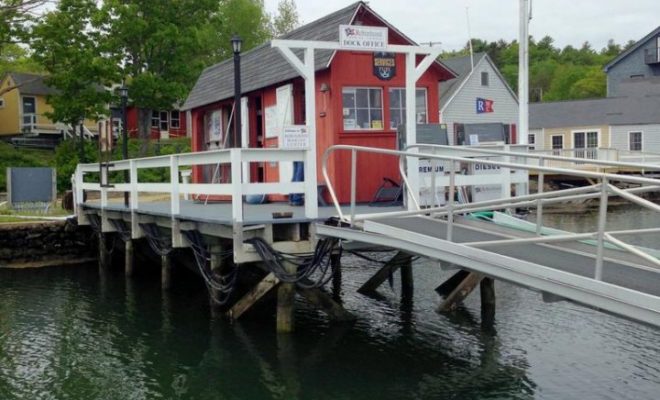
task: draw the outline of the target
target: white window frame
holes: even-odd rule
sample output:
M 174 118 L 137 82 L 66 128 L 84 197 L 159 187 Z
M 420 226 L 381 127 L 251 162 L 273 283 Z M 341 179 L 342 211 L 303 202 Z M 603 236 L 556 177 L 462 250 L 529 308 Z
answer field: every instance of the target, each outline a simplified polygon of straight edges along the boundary
M 601 133 L 600 129 L 580 129 L 571 131 L 571 147 L 574 153 L 573 156 L 579 158 L 587 158 L 594 159 L 598 157 L 596 148 L 597 150 L 601 144 Z M 585 147 L 577 148 L 575 142 L 575 135 L 579 133 L 584 133 L 584 141 Z M 596 146 L 589 146 L 589 133 L 596 133 Z
M 385 120 L 384 110 L 383 91 L 383 87 L 375 86 L 343 86 L 342 89 L 342 98 L 341 102 L 342 106 L 342 127 L 343 131 L 347 132 L 362 131 L 382 131 L 386 129 Z M 344 105 L 343 100 L 344 90 L 356 90 L 358 89 L 379 90 L 380 92 L 380 101 L 381 105 L 380 108 L 381 114 L 382 128 L 365 128 L 357 126 L 357 97 L 355 100 L 355 104 L 354 108 L 355 112 L 356 127 L 350 128 L 346 128 L 345 123 L 345 116 L 343 115 Z M 377 109 L 371 107 L 370 100 L 370 96 L 368 96 L 369 105 L 367 109 L 371 112 L 372 109 Z M 371 116 L 370 118 L 370 126 L 372 125 Z M 362 107 L 359 108 L 363 109 Z
M 159 112 L 159 125 L 158 127 L 161 132 L 168 132 L 170 127 L 169 115 L 169 111 L 163 110 Z M 166 124 L 166 129 L 163 129 L 163 124 Z M 165 115 L 165 117 L 163 120 L 163 115 Z
M 528 133 L 528 141 L 529 149 L 533 149 L 532 150 L 536 149 L 536 134 L 532 133 Z
M 178 110 L 171 110 L 170 113 L 170 128 L 173 129 L 180 129 L 180 120 L 181 112 Z M 173 113 L 177 113 L 177 117 L 175 118 Z M 176 125 L 175 127 L 175 123 L 176 121 Z
M 480 78 L 480 82 L 482 87 L 489 87 L 490 85 L 490 76 L 489 71 L 481 71 Z M 486 78 L 486 82 L 484 85 L 484 75 Z
M 550 146 L 550 151 L 551 149 L 553 155 L 561 155 L 561 150 L 565 149 L 564 148 L 564 134 L 558 134 L 556 135 L 551 135 Z M 554 138 L 557 137 L 561 138 L 561 148 L 555 148 L 554 145 Z
M 425 124 L 428 123 L 428 118 L 429 114 L 428 109 L 428 91 L 426 87 L 417 87 L 415 90 L 415 99 L 417 95 L 417 91 L 424 91 L 424 111 L 425 117 L 423 122 L 415 121 L 419 124 L 421 123 Z M 389 87 L 388 90 L 388 99 L 391 103 L 391 97 L 394 91 L 400 91 L 403 93 L 403 97 L 400 98 L 401 102 L 405 101 L 405 88 L 401 87 Z M 390 130 L 396 130 L 396 127 L 392 127 L 391 123 L 392 115 L 392 108 L 388 103 L 388 108 L 390 120 L 388 122 L 388 126 Z M 401 121 L 405 121 L 405 106 L 400 108 L 396 108 L 397 112 L 402 113 L 401 117 Z M 416 120 L 418 115 L 418 109 L 415 110 Z M 416 106 L 417 109 L 417 103 Z
M 152 110 L 151 123 L 151 128 L 154 128 L 159 129 L 160 127 L 160 111 L 158 110 Z
M 644 147 L 644 136 L 643 131 L 639 130 L 635 131 L 629 131 L 628 134 L 628 150 L 631 151 L 643 151 Z M 632 134 L 637 134 L 635 133 L 639 133 L 640 137 L 639 144 L 640 146 L 639 150 L 633 150 L 631 144 Z

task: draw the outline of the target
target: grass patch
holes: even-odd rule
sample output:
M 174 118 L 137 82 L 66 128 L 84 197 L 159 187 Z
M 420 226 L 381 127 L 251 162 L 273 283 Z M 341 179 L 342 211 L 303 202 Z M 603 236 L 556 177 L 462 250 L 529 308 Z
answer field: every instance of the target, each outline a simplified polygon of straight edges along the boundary
M 6 191 L 6 168 L 11 167 L 53 167 L 55 164 L 55 153 L 51 150 L 29 149 L 19 149 L 15 148 L 10 144 L 0 141 L 0 191 Z

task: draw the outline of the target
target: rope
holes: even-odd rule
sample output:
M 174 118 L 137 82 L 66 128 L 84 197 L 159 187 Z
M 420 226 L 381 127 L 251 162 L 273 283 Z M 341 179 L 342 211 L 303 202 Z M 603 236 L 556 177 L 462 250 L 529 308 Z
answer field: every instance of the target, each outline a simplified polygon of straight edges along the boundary
M 316 288 L 321 287 L 328 283 L 332 278 L 332 273 L 330 257 L 338 244 L 338 240 L 329 238 L 319 240 L 312 255 L 294 255 L 275 251 L 264 239 L 256 237 L 244 241 L 253 246 L 263 261 L 268 271 L 272 272 L 281 282 L 288 283 L 294 283 L 300 287 L 305 288 Z M 297 267 L 295 273 L 288 272 L 284 266 L 285 262 L 293 264 Z
M 166 256 L 170 254 L 173 250 L 171 246 L 171 239 L 164 236 L 160 234 L 160 231 L 156 224 L 152 223 L 140 223 L 140 227 L 141 227 L 150 246 L 155 253 L 162 256 Z
M 110 219 L 108 219 L 116 231 L 118 235 L 123 242 L 126 242 L 132 239 L 131 235 L 131 231 L 126 227 L 126 224 L 124 220 Z
M 182 233 L 190 243 L 199 272 L 203 279 L 209 293 L 210 297 L 215 304 L 222 305 L 227 304 L 234 290 L 237 279 L 237 269 L 235 266 L 222 274 L 211 270 L 210 265 L 211 256 L 217 256 L 222 260 L 232 257 L 233 251 L 230 250 L 217 253 L 211 253 L 205 244 L 202 235 L 196 230 L 192 231 L 182 231 Z

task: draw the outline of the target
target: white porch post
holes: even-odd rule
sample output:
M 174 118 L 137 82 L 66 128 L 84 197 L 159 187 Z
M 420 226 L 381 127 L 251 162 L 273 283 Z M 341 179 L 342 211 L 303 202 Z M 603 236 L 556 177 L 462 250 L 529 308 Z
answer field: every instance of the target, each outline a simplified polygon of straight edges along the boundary
M 413 52 L 406 52 L 405 76 L 406 126 L 406 146 L 416 145 L 416 87 L 417 75 L 415 70 L 416 62 L 416 54 Z M 407 157 L 406 164 L 406 170 L 409 183 L 409 187 L 407 191 L 407 208 L 413 211 L 415 202 L 412 197 L 418 198 L 420 189 L 419 174 L 419 159 L 416 157 Z
M 306 124 L 309 130 L 309 148 L 306 152 L 306 158 L 304 166 L 305 196 L 305 214 L 307 218 L 315 219 L 318 218 L 317 179 L 317 152 L 316 137 L 317 133 L 316 128 L 316 109 L 315 98 L 316 94 L 315 81 L 314 54 L 314 47 L 305 48 L 304 60 L 305 72 L 305 106 Z
M 305 200 L 305 215 L 307 218 L 314 219 L 318 218 L 317 175 L 316 120 L 315 87 L 314 46 L 318 42 L 288 41 L 274 40 L 271 43 L 273 47 L 277 48 L 280 52 L 305 80 L 305 108 L 306 122 L 309 132 L 309 147 L 306 151 L 304 166 Z M 292 51 L 291 48 L 301 48 L 305 51 L 302 62 Z

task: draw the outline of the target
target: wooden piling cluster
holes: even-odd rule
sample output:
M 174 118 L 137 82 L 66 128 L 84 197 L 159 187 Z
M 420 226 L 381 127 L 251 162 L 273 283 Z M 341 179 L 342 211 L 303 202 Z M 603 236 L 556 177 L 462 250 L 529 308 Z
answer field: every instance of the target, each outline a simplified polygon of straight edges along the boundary
M 292 282 L 281 282 L 274 273 L 268 273 L 248 291 L 222 310 L 215 299 L 225 296 L 215 288 L 209 287 L 209 296 L 211 307 L 214 313 L 221 312 L 232 320 L 236 320 L 273 290 L 276 294 L 276 330 L 280 333 L 288 333 L 294 330 L 296 293 L 329 316 L 332 321 L 350 321 L 356 318 L 341 306 L 342 277 L 341 262 L 341 252 L 333 252 L 330 256 L 332 293 L 330 294 L 319 288 L 308 288 Z M 482 319 L 493 322 L 495 308 L 494 280 L 477 273 L 459 270 L 435 289 L 442 299 L 438 312 L 452 312 L 479 284 L 481 297 Z M 411 305 L 414 293 L 413 256 L 399 250 L 370 278 L 357 291 L 367 295 L 375 293 L 381 285 L 399 270 L 401 300 Z M 207 237 L 209 245 L 209 266 L 213 276 L 223 276 L 229 264 L 221 255 L 232 249 L 229 242 L 212 237 Z M 173 285 L 173 260 L 171 254 L 161 254 L 161 288 L 168 291 Z M 124 269 L 126 278 L 135 276 L 135 244 L 133 240 L 124 238 Z M 111 251 L 108 247 L 107 235 L 99 232 L 99 266 L 103 271 L 107 270 L 111 260 Z M 295 276 L 297 265 L 291 262 L 284 262 L 283 266 L 287 274 Z M 299 234 L 300 229 L 289 229 L 289 231 Z

